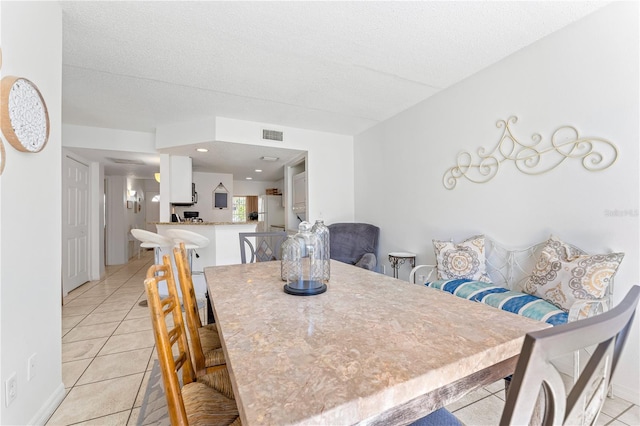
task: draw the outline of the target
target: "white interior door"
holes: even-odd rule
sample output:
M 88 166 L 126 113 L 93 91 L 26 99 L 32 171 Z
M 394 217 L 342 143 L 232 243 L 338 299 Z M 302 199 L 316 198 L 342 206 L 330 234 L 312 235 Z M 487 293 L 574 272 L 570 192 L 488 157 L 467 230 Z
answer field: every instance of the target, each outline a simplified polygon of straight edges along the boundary
M 63 262 L 63 291 L 64 295 L 89 280 L 88 265 L 88 206 L 89 166 L 65 155 L 63 162 L 63 228 L 62 232 L 63 240 L 62 258 Z

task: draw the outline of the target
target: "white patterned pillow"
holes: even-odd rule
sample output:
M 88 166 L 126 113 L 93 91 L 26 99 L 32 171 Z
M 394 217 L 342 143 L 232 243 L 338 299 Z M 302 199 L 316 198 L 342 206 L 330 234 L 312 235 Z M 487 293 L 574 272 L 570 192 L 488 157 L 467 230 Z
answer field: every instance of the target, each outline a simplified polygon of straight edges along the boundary
M 556 237 L 551 236 L 542 250 L 531 274 L 524 285 L 524 291 L 535 296 L 542 298 L 568 312 L 574 301 L 581 299 L 589 300 L 602 298 L 606 291 L 624 256 L 624 253 L 616 253 L 593 255 L 584 255 L 578 254 L 568 245 Z
M 477 281 L 491 282 L 486 272 L 485 257 L 485 243 L 483 234 L 469 238 L 461 243 L 456 244 L 451 241 L 445 241 L 433 240 L 434 249 L 436 257 L 438 279 L 461 279 L 465 278 Z

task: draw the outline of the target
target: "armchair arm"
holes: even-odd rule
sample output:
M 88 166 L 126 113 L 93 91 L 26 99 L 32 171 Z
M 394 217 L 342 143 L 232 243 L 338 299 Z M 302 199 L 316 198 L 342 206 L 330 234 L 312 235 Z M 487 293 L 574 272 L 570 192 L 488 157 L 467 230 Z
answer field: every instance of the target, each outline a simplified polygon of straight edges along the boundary
M 355 265 L 356 266 L 369 270 L 375 271 L 376 269 L 377 263 L 377 259 L 374 253 L 365 253 L 361 258 Z
M 573 322 L 582 319 L 588 318 L 605 312 L 609 310 L 610 302 L 609 297 L 607 296 L 600 299 L 580 299 L 575 301 L 571 306 L 568 313 L 568 322 Z
M 411 271 L 409 275 L 409 282 L 412 283 L 422 285 L 429 280 L 434 273 L 437 269 L 437 265 L 416 265 Z M 425 282 L 416 282 L 416 273 L 424 268 L 424 270 L 420 275 L 426 274 Z

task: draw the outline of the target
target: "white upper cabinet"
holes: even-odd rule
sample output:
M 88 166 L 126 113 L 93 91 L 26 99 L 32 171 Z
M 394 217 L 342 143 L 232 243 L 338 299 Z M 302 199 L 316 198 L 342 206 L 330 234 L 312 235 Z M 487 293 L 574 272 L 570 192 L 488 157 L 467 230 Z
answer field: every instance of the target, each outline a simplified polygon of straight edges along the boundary
M 292 181 L 292 196 L 293 212 L 306 212 L 306 202 L 307 186 L 306 171 L 297 174 L 293 176 Z
M 190 157 L 180 156 L 170 156 L 170 170 L 171 195 L 170 199 L 171 203 L 186 203 L 190 204 L 193 202 L 192 197 L 192 160 Z

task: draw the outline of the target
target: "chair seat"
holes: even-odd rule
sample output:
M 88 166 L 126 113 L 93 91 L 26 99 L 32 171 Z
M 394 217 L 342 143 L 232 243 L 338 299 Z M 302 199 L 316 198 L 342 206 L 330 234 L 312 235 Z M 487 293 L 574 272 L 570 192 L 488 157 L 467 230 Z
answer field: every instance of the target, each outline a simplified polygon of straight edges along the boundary
M 169 229 L 166 231 L 166 235 L 173 240 L 176 245 L 183 241 L 186 249 L 193 249 L 202 248 L 208 246 L 210 242 L 208 238 L 200 234 L 190 231 L 182 229 Z
M 173 245 L 172 240 L 159 234 L 148 231 L 141 229 L 132 229 L 131 234 L 142 243 L 141 246 L 147 248 L 170 247 Z
M 235 398 L 232 387 L 228 370 L 226 366 L 221 366 L 213 371 L 212 371 L 197 377 L 196 381 L 204 384 L 215 390 L 230 399 L 235 400 Z
M 215 324 L 209 324 L 198 329 L 198 333 L 200 338 L 202 349 L 205 359 L 205 367 L 213 367 L 226 364 L 226 361 L 219 336 Z
M 462 426 L 462 423 L 452 414 L 444 408 L 441 408 L 412 423 L 410 426 Z
M 216 328 L 215 329 L 215 324 L 210 324 L 202 327 L 198 329 L 198 333 L 201 341 L 201 345 L 204 351 L 212 350 L 221 348 L 222 346 L 219 335 Z
M 181 392 L 188 421 L 190 426 L 201 425 L 216 425 L 225 426 L 235 424 L 239 424 L 239 413 L 235 401 L 226 397 L 205 384 L 198 382 L 193 382 L 184 386 L 181 390 Z

